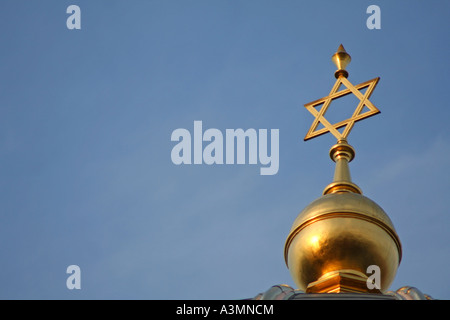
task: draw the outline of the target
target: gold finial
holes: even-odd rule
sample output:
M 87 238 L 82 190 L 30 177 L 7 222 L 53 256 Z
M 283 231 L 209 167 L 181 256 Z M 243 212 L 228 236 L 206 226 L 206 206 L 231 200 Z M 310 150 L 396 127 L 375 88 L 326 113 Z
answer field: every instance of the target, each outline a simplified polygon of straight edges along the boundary
M 351 61 L 351 57 L 346 51 L 342 44 L 341 44 L 338 49 L 336 53 L 332 56 L 332 60 L 337 67 L 338 69 L 335 73 L 335 77 L 338 78 L 343 75 L 346 79 L 348 76 L 348 72 L 345 70 L 347 66 Z
M 355 122 L 374 115 L 381 112 L 371 103 L 369 99 L 380 78 L 378 77 L 355 86 L 347 79 L 348 74 L 345 68 L 351 60 L 350 56 L 341 45 L 332 59 L 336 64 L 338 68 L 335 74 L 337 79 L 329 95 L 304 105 L 307 109 L 315 118 L 311 126 L 304 139 L 305 141 L 323 134 L 330 132 L 339 140 L 346 140 Z M 351 118 L 332 124 L 325 118 L 325 114 L 333 100 L 349 94 L 354 94 L 360 101 L 355 110 Z M 317 128 L 320 123 L 325 127 L 317 131 Z M 314 107 L 322 105 L 318 112 Z M 340 90 L 341 85 L 345 85 L 346 89 Z M 345 127 L 341 134 L 338 129 Z M 367 88 L 364 94 L 360 90 Z M 363 112 L 365 106 L 368 110 Z
M 402 256 L 401 244 L 391 220 L 381 207 L 363 195 L 359 187 L 351 181 L 349 162 L 355 157 L 355 151 L 347 142 L 347 138 L 355 122 L 379 113 L 378 109 L 370 102 L 369 98 L 379 79 L 375 78 L 355 86 L 347 80 L 348 73 L 345 69 L 350 61 L 350 57 L 341 44 L 333 59 L 338 68 L 335 74 L 337 79 L 329 95 L 304 106 L 316 117 L 304 140 L 330 132 L 339 140 L 330 150 L 330 157 L 336 164 L 333 182 L 324 189 L 323 195 L 308 205 L 297 217 L 286 240 L 284 253 L 286 264 L 298 288 L 309 293 L 339 293 L 343 292 L 362 293 L 382 293 L 388 289 L 394 278 Z M 349 94 L 354 94 L 360 101 L 350 119 L 332 124 L 324 116 L 332 101 Z M 379 266 L 380 278 L 377 286 L 373 288 L 367 273 L 370 266 Z M 320 123 L 325 127 L 321 130 L 316 129 Z M 366 88 L 365 94 L 359 90 Z M 340 89 L 343 84 L 346 88 Z M 363 111 L 365 107 L 369 111 Z

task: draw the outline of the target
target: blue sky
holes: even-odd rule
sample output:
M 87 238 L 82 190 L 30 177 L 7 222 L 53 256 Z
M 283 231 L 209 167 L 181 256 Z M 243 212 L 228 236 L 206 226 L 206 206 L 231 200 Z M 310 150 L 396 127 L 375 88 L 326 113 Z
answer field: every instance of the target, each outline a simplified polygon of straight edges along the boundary
M 449 299 L 449 187 L 450 176 L 449 41 L 449 1 L 284 1 L 247 0 L 237 1 L 104 1 L 5 1 L 0 3 L 0 280 L 1 299 L 236 299 L 252 297 L 278 283 L 293 284 L 283 257 L 284 243 L 295 218 L 304 207 L 322 194 L 323 189 L 332 179 L 334 167 L 327 154 L 336 139 L 330 134 L 302 142 L 314 118 L 302 105 L 327 95 L 335 81 L 331 57 L 341 42 L 352 57 L 349 80 L 355 84 L 380 76 L 381 80 L 370 99 L 382 113 L 356 124 L 348 140 L 356 150 L 356 158 L 350 165 L 353 181 L 388 213 L 403 244 L 403 258 L 391 290 L 410 285 L 436 298 Z M 260 165 L 173 165 L 171 133 L 179 127 L 193 131 L 194 120 L 201 120 L 205 129 L 279 129 L 279 173 L 268 177 L 259 174 Z M 81 267 L 81 290 L 66 289 L 66 267 L 75 264 Z M 81 30 L 68 30 L 66 8 L 73 3 L 81 8 Z M 381 30 L 368 30 L 366 8 L 373 3 L 381 8 Z

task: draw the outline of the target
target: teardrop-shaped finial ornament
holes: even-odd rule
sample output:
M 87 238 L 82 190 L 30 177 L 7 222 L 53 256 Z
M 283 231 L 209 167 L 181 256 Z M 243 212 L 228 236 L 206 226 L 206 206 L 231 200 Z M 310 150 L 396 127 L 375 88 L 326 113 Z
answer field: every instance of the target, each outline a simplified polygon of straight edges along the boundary
M 351 61 L 351 57 L 346 51 L 342 44 L 341 44 L 338 49 L 336 53 L 332 56 L 332 60 L 335 65 L 336 65 L 338 69 L 335 73 L 335 77 L 338 78 L 339 76 L 343 76 L 346 78 L 348 77 L 348 73 L 346 70 L 346 68 Z

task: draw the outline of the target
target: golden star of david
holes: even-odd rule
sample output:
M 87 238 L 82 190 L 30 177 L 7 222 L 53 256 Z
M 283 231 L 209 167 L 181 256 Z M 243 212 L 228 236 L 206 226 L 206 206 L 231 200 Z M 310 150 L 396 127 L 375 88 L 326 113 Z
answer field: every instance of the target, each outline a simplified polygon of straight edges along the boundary
M 304 105 L 308 111 L 316 117 L 304 139 L 305 141 L 328 132 L 332 133 L 338 140 L 346 139 L 354 125 L 354 123 L 363 119 L 374 115 L 381 112 L 368 100 L 380 78 L 378 77 L 355 86 L 343 76 L 339 76 L 330 93 L 328 96 L 309 103 Z M 324 117 L 326 112 L 330 105 L 332 100 L 345 96 L 352 93 L 360 100 L 351 118 L 332 124 Z M 348 89 L 338 91 L 342 84 Z M 319 123 L 323 124 L 324 128 L 317 130 Z M 322 104 L 320 111 L 316 111 L 315 107 Z M 336 129 L 346 126 L 342 133 Z M 368 87 L 364 95 L 360 90 L 365 88 Z M 369 109 L 365 112 L 361 113 L 365 106 Z

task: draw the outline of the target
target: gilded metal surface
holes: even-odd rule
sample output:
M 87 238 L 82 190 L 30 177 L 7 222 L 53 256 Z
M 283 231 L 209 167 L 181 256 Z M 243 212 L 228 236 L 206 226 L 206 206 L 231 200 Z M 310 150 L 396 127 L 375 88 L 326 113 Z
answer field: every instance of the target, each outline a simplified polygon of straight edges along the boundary
M 328 96 L 309 103 L 304 105 L 307 109 L 315 118 L 311 126 L 304 139 L 305 141 L 329 132 L 333 134 L 338 140 L 346 139 L 350 132 L 356 122 L 379 113 L 380 111 L 371 103 L 369 99 L 380 78 L 378 77 L 355 86 L 347 79 L 348 73 L 345 68 L 351 60 L 349 56 L 341 44 L 336 54 L 331 58 L 338 68 L 336 75 L 337 79 L 333 87 Z M 360 100 L 351 118 L 332 124 L 325 118 L 325 114 L 329 107 L 332 100 L 345 96 L 352 93 Z M 323 124 L 324 128 L 317 130 L 319 123 Z M 342 133 L 336 129 L 346 126 Z M 360 90 L 367 87 L 366 93 L 362 94 Z M 347 89 L 338 91 L 343 84 Z M 322 105 L 319 112 L 314 107 Z M 365 106 L 368 110 L 362 113 Z
M 330 150 L 330 158 L 337 163 L 336 165 L 333 182 L 324 189 L 323 194 L 335 193 L 342 192 L 352 192 L 362 194 L 361 189 L 355 184 L 351 180 L 350 169 L 349 171 L 348 163 L 353 160 L 355 156 L 355 152 L 353 148 L 344 140 L 339 140 Z
M 350 214 L 336 213 L 326 216 L 322 216 L 304 223 L 289 236 L 285 249 L 286 261 L 292 277 L 299 289 L 306 290 L 309 284 L 316 281 L 326 274 L 330 272 L 348 269 L 354 270 L 366 274 L 368 266 L 375 265 L 380 266 L 381 274 L 381 291 L 387 290 L 394 279 L 401 257 L 399 242 L 390 230 L 372 220 Z
M 300 290 L 306 290 L 309 283 L 316 281 L 327 273 L 344 269 L 351 269 L 365 274 L 369 265 L 379 265 L 381 272 L 381 291 L 387 290 L 394 279 L 398 266 L 401 260 L 401 244 L 393 225 L 390 219 L 380 206 L 368 198 L 360 194 L 348 192 L 328 194 L 321 197 L 314 201 L 302 211 L 294 222 L 285 245 L 285 260 L 294 281 Z
M 400 240 L 390 219 L 381 207 L 367 197 L 363 196 L 360 188 L 352 182 L 348 165 L 355 155 L 355 151 L 346 140 L 355 122 L 378 113 L 378 109 L 368 100 L 379 79 L 379 77 L 353 87 L 346 78 L 348 74 L 345 69 L 351 59 L 341 44 L 333 59 L 339 70 L 335 73 L 337 80 L 328 96 L 305 105 L 308 110 L 314 115 L 315 119 L 305 138 L 307 140 L 328 132 L 332 133 L 339 141 L 330 150 L 330 157 L 336 164 L 333 182 L 325 188 L 322 196 L 314 201 L 303 210 L 295 220 L 286 241 L 284 256 L 292 277 L 299 289 L 311 293 L 350 292 L 369 293 L 366 273 L 369 266 L 376 265 L 380 270 L 380 289 L 382 293 L 388 289 L 394 278 L 401 260 L 402 252 Z M 351 118 L 335 124 L 328 123 L 325 114 L 332 100 L 353 93 L 360 101 Z M 325 128 L 317 130 L 318 123 L 323 123 Z M 366 93 L 362 94 L 359 90 L 367 87 Z M 317 111 L 314 107 L 322 104 L 321 110 Z M 365 105 L 369 109 L 367 112 L 361 113 Z M 342 84 L 348 89 L 338 91 Z M 346 126 L 342 133 L 336 129 Z
M 378 77 L 355 86 L 348 81 L 345 77 L 341 76 L 336 81 L 329 95 L 317 100 L 304 105 L 306 108 L 315 118 L 304 139 L 305 141 L 329 132 L 333 134 L 338 140 L 347 138 L 351 130 L 356 122 L 377 114 L 381 112 L 370 102 L 369 99 L 380 78 Z M 325 114 L 333 100 L 347 95 L 353 93 L 360 101 L 355 110 L 352 116 L 348 119 L 332 124 L 325 118 Z M 338 91 L 342 84 L 348 89 Z M 324 128 L 317 130 L 319 123 L 323 124 Z M 343 127 L 346 126 L 342 134 L 337 129 Z M 363 95 L 360 90 L 367 87 L 368 88 Z M 314 107 L 322 105 L 319 112 Z M 365 106 L 369 109 L 362 113 Z
M 341 44 L 338 49 L 336 53 L 332 56 L 332 60 L 335 65 L 336 65 L 338 69 L 335 74 L 336 79 L 340 76 L 348 77 L 348 72 L 345 70 L 347 66 L 350 62 L 351 61 L 351 57 L 345 50 L 342 44 Z
M 366 285 L 364 276 L 355 279 L 354 273 L 364 275 L 370 265 L 376 265 L 380 267 L 381 273 L 381 291 L 387 290 L 394 279 L 402 254 L 401 244 L 391 220 L 381 207 L 370 199 L 362 195 L 362 191 L 351 180 L 348 164 L 354 157 L 354 149 L 343 140 L 341 140 L 330 149 L 330 157 L 337 163 L 333 182 L 326 187 L 323 196 L 314 201 L 301 212 L 294 222 L 285 245 L 285 260 L 294 281 L 299 288 L 308 292 L 370 292 Z
M 369 219 L 376 220 L 385 225 L 389 228 L 393 229 L 394 227 L 389 217 L 379 205 L 370 199 L 362 195 L 353 193 L 344 193 L 340 194 L 328 194 L 320 197 L 312 202 L 306 207 L 301 212 L 294 221 L 291 229 L 291 233 L 302 225 L 307 221 L 318 218 L 323 215 L 328 215 L 335 212 L 350 213 L 367 217 Z
M 372 289 L 368 289 L 367 284 L 368 276 L 360 272 L 353 270 L 349 270 L 341 269 L 343 270 L 333 271 L 328 273 L 319 278 L 320 279 L 309 284 L 306 291 L 308 293 L 312 292 L 313 293 L 368 293 L 366 292 L 375 293 L 381 293 L 379 289 L 374 288 Z

